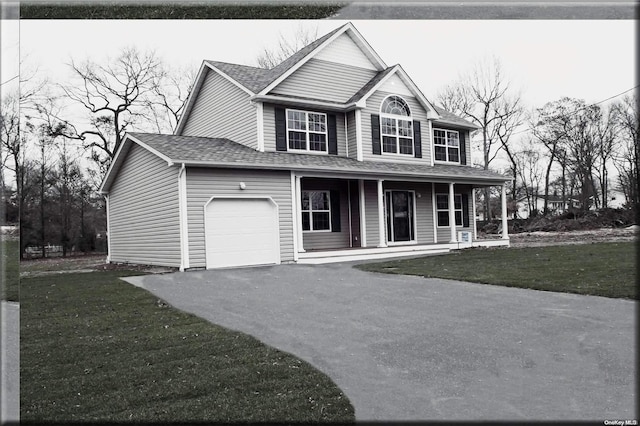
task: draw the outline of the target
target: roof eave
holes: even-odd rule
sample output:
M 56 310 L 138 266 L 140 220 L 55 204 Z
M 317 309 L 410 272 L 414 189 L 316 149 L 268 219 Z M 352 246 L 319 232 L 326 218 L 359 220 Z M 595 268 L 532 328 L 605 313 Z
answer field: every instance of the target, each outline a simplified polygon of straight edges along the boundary
M 415 173 L 410 172 L 400 173 L 392 171 L 382 170 L 370 170 L 372 171 L 348 168 L 333 168 L 313 167 L 301 165 L 289 164 L 261 164 L 241 162 L 226 162 L 195 160 L 173 159 L 173 163 L 194 167 L 208 167 L 231 168 L 272 170 L 289 170 L 302 171 L 316 173 L 332 173 L 375 176 L 382 176 L 402 178 L 416 178 L 420 177 L 430 179 L 453 181 L 464 183 L 474 183 L 490 185 L 500 185 L 513 179 L 507 176 L 502 177 L 464 176 L 456 174 L 437 174 L 433 175 L 415 172 Z
M 340 112 L 346 112 L 354 109 L 363 108 L 357 102 L 345 103 L 341 104 L 337 103 L 326 102 L 318 100 L 308 99 L 297 99 L 274 95 L 263 95 L 259 94 L 251 97 L 250 100 L 256 102 L 270 102 L 287 105 L 301 106 L 320 107 L 329 110 Z

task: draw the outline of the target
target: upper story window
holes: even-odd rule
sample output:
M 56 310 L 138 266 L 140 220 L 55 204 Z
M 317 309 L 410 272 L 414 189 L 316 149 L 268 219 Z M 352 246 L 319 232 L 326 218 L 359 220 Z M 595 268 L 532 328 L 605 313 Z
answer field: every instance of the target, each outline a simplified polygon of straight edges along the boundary
M 434 140 L 435 160 L 438 161 L 460 163 L 460 143 L 458 131 L 439 129 L 434 129 Z
M 414 144 L 413 137 L 413 125 L 410 108 L 404 99 L 398 96 L 392 95 L 384 99 L 381 105 L 380 114 L 380 118 L 382 145 L 382 152 L 387 153 L 413 155 Z
M 327 152 L 327 115 L 323 113 L 319 113 L 297 110 L 287 109 L 287 117 L 286 124 L 288 149 L 293 150 Z

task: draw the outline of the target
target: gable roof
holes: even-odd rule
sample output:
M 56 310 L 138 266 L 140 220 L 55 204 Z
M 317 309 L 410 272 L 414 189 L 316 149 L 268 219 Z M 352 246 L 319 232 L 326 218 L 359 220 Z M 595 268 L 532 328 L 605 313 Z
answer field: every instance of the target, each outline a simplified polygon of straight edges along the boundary
M 114 181 L 124 156 L 132 143 L 136 143 L 153 153 L 171 165 L 184 164 L 188 166 L 231 168 L 286 170 L 297 170 L 311 172 L 328 172 L 366 176 L 370 176 L 374 179 L 387 177 L 411 179 L 424 179 L 473 183 L 481 185 L 499 185 L 511 179 L 506 176 L 482 169 L 469 166 L 416 164 L 369 161 L 361 161 L 351 158 L 327 155 L 302 154 L 286 152 L 261 152 L 224 138 L 215 138 L 139 133 L 128 133 L 111 166 L 100 189 L 100 193 L 107 193 Z
M 456 126 L 462 127 L 473 130 L 481 128 L 479 126 L 459 116 L 448 111 L 443 108 L 436 105 L 433 105 L 436 110 L 441 117 L 435 120 L 434 125 L 436 125 L 439 123 L 448 124 Z
M 206 71 L 211 70 L 218 73 L 242 89 L 250 95 L 252 100 L 263 97 L 269 97 L 268 92 L 328 45 L 339 36 L 348 31 L 358 46 L 379 70 L 377 74 L 359 90 L 346 102 L 342 104 L 343 108 L 352 107 L 356 103 L 365 101 L 371 94 L 393 74 L 397 74 L 426 110 L 429 118 L 433 118 L 445 124 L 450 124 L 471 129 L 478 129 L 476 125 L 469 122 L 432 104 L 424 95 L 399 64 L 389 67 L 384 62 L 356 29 L 350 21 L 319 38 L 296 52 L 276 66 L 270 69 L 210 60 L 203 61 L 192 91 L 189 96 L 182 115 L 176 127 L 175 134 L 181 133 L 185 123 L 194 105 L 199 91 L 207 75 Z M 333 103 L 320 100 L 316 100 L 326 104 Z

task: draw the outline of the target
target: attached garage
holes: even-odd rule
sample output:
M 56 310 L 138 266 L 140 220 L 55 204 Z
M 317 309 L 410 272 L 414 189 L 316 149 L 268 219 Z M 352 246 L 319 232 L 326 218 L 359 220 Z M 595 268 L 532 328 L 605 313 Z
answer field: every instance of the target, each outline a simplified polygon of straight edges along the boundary
M 280 252 L 278 210 L 277 204 L 270 198 L 247 198 L 213 197 L 205 206 L 206 269 L 214 268 L 257 265 L 276 264 L 280 263 Z

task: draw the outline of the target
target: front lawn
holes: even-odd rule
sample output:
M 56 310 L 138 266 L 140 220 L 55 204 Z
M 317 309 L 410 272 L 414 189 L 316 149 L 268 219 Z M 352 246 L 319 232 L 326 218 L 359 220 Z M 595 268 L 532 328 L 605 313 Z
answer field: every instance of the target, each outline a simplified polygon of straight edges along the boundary
M 21 422 L 164 422 L 203 421 L 209 424 L 221 422 L 354 422 L 354 410 L 348 399 L 328 377 L 300 359 L 267 346 L 250 336 L 225 329 L 173 308 L 146 291 L 121 281 L 118 277 L 135 272 L 111 271 L 103 272 L 58 274 L 21 279 Z
M 636 248 L 634 242 L 619 242 L 524 248 L 469 249 L 440 256 L 434 256 L 358 265 L 359 269 L 376 272 L 416 275 L 506 286 L 618 298 L 638 299 L 636 263 Z

